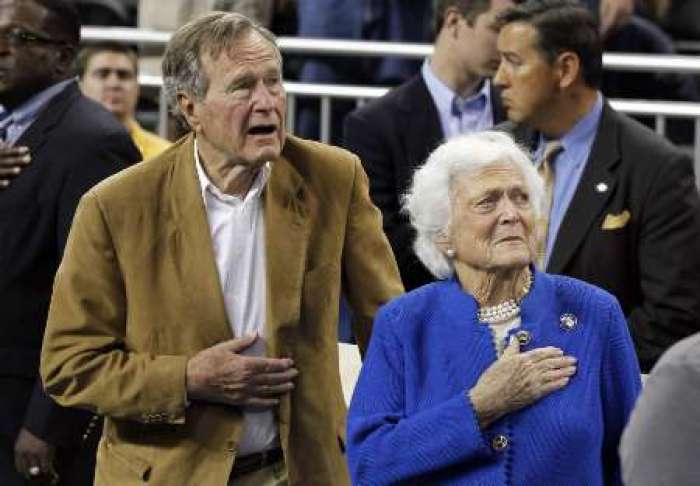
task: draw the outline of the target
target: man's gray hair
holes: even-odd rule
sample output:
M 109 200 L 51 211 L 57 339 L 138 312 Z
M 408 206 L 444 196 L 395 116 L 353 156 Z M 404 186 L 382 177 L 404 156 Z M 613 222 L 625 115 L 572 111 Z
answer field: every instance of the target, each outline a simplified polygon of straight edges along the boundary
M 457 176 L 468 175 L 486 167 L 505 163 L 510 164 L 522 173 L 529 191 L 535 217 L 539 216 L 542 211 L 544 188 L 543 182 L 533 165 L 529 156 L 507 133 L 496 131 L 483 131 L 456 137 L 442 144 L 431 153 L 426 163 L 415 172 L 410 190 L 403 198 L 403 211 L 409 215 L 411 223 L 417 232 L 414 249 L 419 259 L 434 276 L 440 279 L 446 279 L 453 275 L 454 267 L 451 260 L 447 258 L 436 242 L 448 236 L 451 219 L 451 203 L 456 188 L 454 182 Z
M 167 46 L 162 63 L 163 80 L 166 97 L 174 113 L 181 121 L 186 123 L 177 103 L 177 94 L 183 92 L 198 100 L 203 99 L 207 92 L 209 81 L 203 69 L 202 62 L 203 56 L 207 55 L 216 60 L 222 51 L 233 47 L 235 42 L 254 32 L 266 39 L 274 48 L 281 63 L 282 59 L 277 44 L 276 37 L 269 30 L 243 15 L 229 12 L 211 12 L 185 24 L 174 33 Z

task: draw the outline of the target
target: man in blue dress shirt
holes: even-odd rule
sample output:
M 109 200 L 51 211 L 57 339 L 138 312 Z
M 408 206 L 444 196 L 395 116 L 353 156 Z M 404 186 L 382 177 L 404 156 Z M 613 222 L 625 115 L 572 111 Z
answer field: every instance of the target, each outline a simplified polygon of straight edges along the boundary
M 558 140 L 564 148 L 549 164 L 552 173 L 551 206 L 545 241 L 545 267 L 547 272 L 573 276 L 604 288 L 617 297 L 627 318 L 643 371 L 648 371 L 666 348 L 697 330 L 700 322 L 700 260 L 697 250 L 700 246 L 700 206 L 691 159 L 660 136 L 610 107 L 599 91 L 602 74 L 601 42 L 596 21 L 587 9 L 574 0 L 529 0 L 501 16 L 498 43 L 501 63 L 493 82 L 502 89 L 503 104 L 513 125 L 506 127 L 523 143 L 531 146 L 537 159 L 549 141 Z

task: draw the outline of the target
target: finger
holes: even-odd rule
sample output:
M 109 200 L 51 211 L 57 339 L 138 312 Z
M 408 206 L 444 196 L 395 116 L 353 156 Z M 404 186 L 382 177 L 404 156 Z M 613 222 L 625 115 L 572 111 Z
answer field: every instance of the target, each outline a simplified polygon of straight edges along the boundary
M 31 162 L 31 158 L 27 155 L 23 156 L 10 156 L 6 155 L 1 157 L 0 158 L 0 167 L 25 167 Z
M 25 146 L 9 147 L 11 146 L 0 146 L 0 159 L 7 155 L 24 156 L 29 156 L 30 154 L 29 148 Z
M 572 356 L 564 356 L 560 357 L 543 359 L 537 365 L 545 370 L 549 370 L 562 368 L 571 366 L 577 364 L 577 359 Z
M 508 345 L 505 349 L 502 355 L 502 359 L 510 356 L 514 356 L 520 353 L 520 343 L 516 336 L 511 336 Z
M 542 387 L 539 396 L 540 398 L 547 395 L 552 393 L 564 387 L 569 383 L 570 379 L 569 377 L 565 377 L 549 382 Z
M 1 177 L 3 176 L 0 176 L 0 189 L 4 189 L 8 187 L 10 183 L 11 182 L 7 179 Z
M 577 369 L 575 366 L 566 366 L 568 367 L 546 371 L 542 376 L 543 382 L 546 383 L 554 382 L 564 378 L 569 378 L 575 374 Z
M 0 149 L 0 163 L 4 163 L 8 161 L 13 160 L 19 163 L 25 163 L 31 160 L 31 155 L 27 149 L 21 148 L 8 148 L 4 149 Z
M 274 385 L 289 382 L 296 377 L 299 373 L 296 368 L 291 368 L 283 372 L 267 373 L 263 373 L 253 376 L 250 381 L 252 385 Z
M 289 358 L 277 358 L 255 357 L 243 357 L 246 361 L 245 365 L 249 369 L 256 375 L 260 374 L 269 373 L 284 372 L 290 369 L 294 364 L 293 360 Z
M 239 353 L 252 346 L 258 338 L 258 333 L 252 333 L 244 336 L 240 338 L 236 338 L 223 343 L 228 350 L 234 353 Z
M 0 176 L 9 177 L 7 176 L 13 177 L 19 174 L 22 170 L 20 167 L 0 167 Z
M 290 382 L 274 385 L 260 385 L 255 388 L 251 394 L 256 397 L 260 397 L 264 398 L 277 396 L 282 395 L 289 392 L 294 389 L 294 384 Z
M 531 362 L 536 363 L 542 360 L 551 358 L 555 358 L 563 356 L 563 352 L 561 349 L 554 347 L 544 347 L 542 348 L 538 348 L 522 353 L 522 356 Z

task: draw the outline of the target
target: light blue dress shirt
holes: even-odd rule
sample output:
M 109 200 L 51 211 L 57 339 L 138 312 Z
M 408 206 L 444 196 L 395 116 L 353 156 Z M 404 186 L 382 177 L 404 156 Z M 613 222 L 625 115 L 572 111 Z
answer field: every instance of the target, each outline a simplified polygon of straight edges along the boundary
M 602 113 L 603 105 L 602 95 L 598 93 L 597 99 L 591 110 L 568 132 L 560 140 L 563 146 L 563 150 L 555 159 L 552 165 L 554 172 L 554 179 L 552 205 L 549 220 L 544 266 L 547 267 L 558 231 L 578 185 L 590 154 Z M 534 154 L 535 166 L 539 167 L 547 140 L 541 134 L 538 147 Z
M 0 106 L 0 132 L 6 130 L 5 141 L 12 146 L 37 118 L 45 106 L 57 95 L 65 89 L 67 85 L 76 81 L 72 78 L 54 84 L 33 96 L 16 108 L 10 112 Z
M 423 63 L 421 73 L 437 109 L 442 129 L 445 139 L 449 139 L 457 135 L 488 129 L 493 126 L 493 115 L 492 111 L 490 81 L 485 78 L 478 92 L 466 99 L 460 97 L 440 79 L 436 75 L 432 69 L 428 60 Z

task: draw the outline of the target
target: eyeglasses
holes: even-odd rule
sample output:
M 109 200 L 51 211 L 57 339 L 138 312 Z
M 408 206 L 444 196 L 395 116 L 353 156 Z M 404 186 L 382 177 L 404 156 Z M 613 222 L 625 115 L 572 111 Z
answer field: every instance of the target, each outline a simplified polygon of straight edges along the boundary
M 6 42 L 13 47 L 20 47 L 33 44 L 43 44 L 64 45 L 68 43 L 66 41 L 54 39 L 40 34 L 28 31 L 18 27 L 17 27 L 4 31 L 0 31 L 0 39 Z

